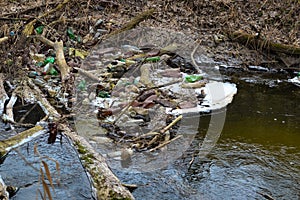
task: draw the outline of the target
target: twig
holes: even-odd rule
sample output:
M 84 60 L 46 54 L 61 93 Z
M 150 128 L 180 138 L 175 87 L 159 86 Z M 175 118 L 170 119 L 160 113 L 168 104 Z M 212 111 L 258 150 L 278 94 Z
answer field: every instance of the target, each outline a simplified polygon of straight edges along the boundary
M 2 73 L 0 73 L 0 101 L 5 100 L 7 97 L 6 91 L 4 89 L 3 81 L 3 77 L 4 77 Z
M 134 141 L 138 141 L 140 139 L 145 137 L 152 136 L 160 135 L 160 133 L 151 131 L 150 132 L 143 134 L 135 138 Z
M 0 43 L 4 42 L 8 40 L 8 37 L 6 36 L 1 38 L 0 39 Z
M 32 36 L 36 38 L 45 44 L 49 46 L 54 48 L 54 42 L 52 42 L 52 41 L 48 39 L 43 36 L 39 35 L 34 35 L 36 36 Z
M 174 84 L 179 83 L 182 81 L 180 80 L 175 80 L 177 81 L 168 82 L 170 83 L 163 84 L 156 86 L 151 87 L 144 90 L 143 91 L 143 92 L 154 89 L 159 89 L 160 88 L 169 86 Z
M 16 21 L 25 21 L 29 19 L 27 18 L 14 18 L 4 17 L 0 17 L 0 20 L 4 20 L 3 21 L 5 20 Z
M 77 67 L 74 67 L 75 71 L 76 70 L 81 74 L 95 81 L 100 82 L 101 82 L 101 78 L 100 80 L 99 78 L 88 71 L 85 70 Z
M 160 133 L 164 133 L 177 123 L 179 121 L 182 119 L 182 115 L 180 115 L 167 126 L 161 130 L 160 129 Z
M 36 108 L 37 104 L 34 104 L 24 115 L 24 117 L 23 115 L 21 119 L 20 119 L 18 123 L 23 123 L 23 122 L 27 116 L 31 113 L 32 110 Z
M 271 200 L 275 200 L 273 197 L 267 194 L 260 192 L 256 192 L 261 195 L 266 199 Z
M 194 153 L 193 156 L 190 162 L 189 161 L 189 165 L 188 170 L 189 170 L 194 162 L 195 158 L 195 157 Z
M 200 72 L 201 74 L 202 69 L 201 71 L 199 67 L 196 63 L 194 57 L 194 55 L 196 51 L 200 45 L 201 43 L 201 39 L 197 44 L 193 50 L 191 54 L 191 59 L 193 64 L 196 68 L 199 74 Z
M 102 40 L 117 34 L 121 33 L 125 31 L 130 30 L 137 26 L 139 23 L 148 18 L 155 12 L 155 9 L 150 9 L 140 14 L 133 19 L 122 27 L 123 28 L 113 31 L 110 33 L 99 38 L 99 39 L 95 44 L 94 46 L 98 45 Z
M 180 139 L 178 138 L 182 137 L 182 135 L 179 135 L 174 138 L 163 143 L 162 143 L 154 148 L 149 151 L 152 152 L 170 143 L 175 140 Z

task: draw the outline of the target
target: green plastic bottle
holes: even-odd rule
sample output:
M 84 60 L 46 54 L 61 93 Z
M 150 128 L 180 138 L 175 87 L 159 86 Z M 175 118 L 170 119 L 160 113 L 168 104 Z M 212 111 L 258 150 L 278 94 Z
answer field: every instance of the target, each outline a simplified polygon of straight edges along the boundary
M 185 77 L 185 81 L 191 83 L 193 83 L 202 79 L 203 79 L 203 77 L 199 75 L 188 75 L 186 76 Z
M 145 61 L 154 62 L 156 62 L 160 60 L 160 57 L 158 56 L 154 56 L 156 57 L 149 57 L 145 59 Z

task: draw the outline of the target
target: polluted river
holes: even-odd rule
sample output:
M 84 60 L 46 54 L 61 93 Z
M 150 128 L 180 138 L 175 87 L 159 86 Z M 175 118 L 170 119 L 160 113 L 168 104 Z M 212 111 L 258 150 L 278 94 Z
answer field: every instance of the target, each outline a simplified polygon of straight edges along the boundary
M 181 43 L 188 49 L 183 48 L 170 56 L 162 54 L 160 60 L 164 55 L 169 63 L 181 62 L 181 66 L 189 64 L 183 59 L 194 54 L 195 59 L 191 61 L 198 63 L 202 72 L 203 66 L 213 66 L 208 78 L 197 69 L 191 76 L 189 71 L 163 69 L 175 73 L 180 73 L 184 80 L 193 79 L 205 84 L 194 99 L 194 94 L 177 87 L 178 81 L 174 82 L 178 74 L 172 75 L 169 80 L 164 73 L 159 80 L 146 78 L 152 74 L 157 78 L 161 71 L 151 73 L 143 68 L 146 61 L 151 62 L 157 58 L 153 50 L 147 53 L 152 58 L 142 60 L 140 74 L 136 75 L 134 71 L 117 83 L 114 92 L 107 93 L 96 85 L 97 89 L 101 90 L 101 98 L 111 99 L 100 102 L 94 101 L 95 97 L 82 90 L 77 95 L 81 103 L 75 106 L 76 117 L 73 126 L 79 134 L 88 139 L 91 145 L 105 157 L 110 167 L 119 179 L 130 188 L 135 199 L 205 199 L 300 199 L 300 93 L 299 86 L 290 81 L 296 74 L 279 74 L 259 67 L 251 66 L 247 72 L 216 63 L 207 63 L 201 51 L 197 52 L 195 46 L 186 43 L 193 40 L 189 38 Z M 0 173 L 5 184 L 20 188 L 12 199 L 34 199 L 41 190 L 39 170 L 46 160 L 50 161 L 49 168 L 54 172 L 54 179 L 60 182 L 59 187 L 55 187 L 54 196 L 58 199 L 94 199 L 89 179 L 76 154 L 76 150 L 70 145 L 70 141 L 63 136 L 59 136 L 55 143 L 50 146 L 44 142 L 47 138 L 42 132 L 35 139 L 12 150 L 1 160 Z M 133 106 L 133 102 L 142 96 L 128 98 L 123 94 L 130 93 L 138 81 L 154 89 L 160 89 L 160 94 L 168 93 L 162 88 L 168 88 L 174 97 L 171 102 L 180 99 L 181 108 L 188 105 L 188 100 L 200 102 L 196 112 L 174 108 L 167 110 L 168 115 L 175 113 L 171 125 L 182 114 L 180 125 L 175 131 L 171 127 L 160 129 L 163 134 L 170 131 L 169 137 L 159 138 L 155 128 L 164 126 L 160 118 L 161 104 L 166 104 L 165 100 L 155 97 L 156 105 L 147 114 L 152 120 L 149 124 L 149 119 L 138 115 L 140 111 Z M 224 90 L 222 95 L 228 99 L 219 107 L 212 104 L 205 104 L 205 96 L 213 95 L 213 87 L 220 87 Z M 135 115 L 133 120 L 122 113 L 111 119 L 113 111 L 105 110 L 106 103 L 111 108 L 123 106 L 124 110 L 129 111 L 129 116 Z M 111 40 L 95 52 L 109 50 L 107 54 L 110 60 L 112 46 L 116 46 L 115 40 Z M 76 83 L 84 88 L 86 84 L 95 85 L 80 77 Z M 124 47 L 130 34 L 126 33 L 126 40 L 124 44 L 121 36 L 118 36 L 118 46 Z M 145 37 L 144 32 L 137 37 L 157 39 L 157 32 Z M 1 123 L 1 132 L 10 132 L 7 124 Z M 96 118 L 93 109 L 101 104 L 105 107 L 98 109 Z M 84 65 L 96 68 L 92 59 Z M 115 62 L 115 67 L 119 67 L 120 62 L 128 64 L 129 60 Z M 170 35 L 166 35 L 171 41 L 183 37 L 177 35 L 170 39 Z M 169 45 L 170 41 L 165 44 L 158 44 L 161 48 Z M 127 104 L 117 101 L 126 98 Z M 113 125 L 107 125 L 106 120 L 111 120 Z M 144 48 L 154 48 L 145 44 Z M 172 50 L 164 48 L 165 53 Z M 155 70 L 162 66 L 156 64 Z M 134 41 L 131 45 L 139 46 Z M 143 134 L 136 135 L 137 130 Z M 145 88 L 141 93 L 149 91 Z M 152 95 L 158 95 L 156 90 Z M 175 95 L 181 93 L 181 98 Z M 112 98 L 114 93 L 117 100 Z M 110 130 L 113 134 L 105 133 Z M 216 80 L 220 85 L 215 85 Z
M 115 171 L 123 182 L 140 185 L 133 193 L 137 199 L 227 199 L 269 199 L 299 199 L 300 161 L 300 128 L 299 123 L 300 119 L 299 106 L 300 97 L 299 88 L 291 84 L 283 83 L 271 88 L 265 85 L 238 81 L 238 92 L 232 104 L 227 107 L 225 124 L 218 142 L 208 156 L 203 159 L 195 158 L 192 164 L 193 155 L 197 155 L 199 148 L 207 132 L 210 116 L 200 117 L 200 122 L 198 126 L 198 132 L 189 148 L 183 156 L 162 170 L 145 173 L 124 173 L 119 170 Z

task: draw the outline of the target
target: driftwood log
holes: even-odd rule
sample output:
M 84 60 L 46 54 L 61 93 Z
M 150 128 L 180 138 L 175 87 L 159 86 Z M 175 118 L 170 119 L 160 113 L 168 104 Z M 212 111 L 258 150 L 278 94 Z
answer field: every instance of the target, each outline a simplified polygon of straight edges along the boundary
M 276 53 L 283 53 L 291 55 L 300 55 L 300 47 L 298 46 L 289 45 L 277 43 L 267 39 L 262 38 L 258 35 L 255 35 L 249 34 L 243 31 L 237 31 L 233 32 L 229 32 L 229 36 L 232 41 L 238 42 L 250 48 L 260 50 L 268 51 Z

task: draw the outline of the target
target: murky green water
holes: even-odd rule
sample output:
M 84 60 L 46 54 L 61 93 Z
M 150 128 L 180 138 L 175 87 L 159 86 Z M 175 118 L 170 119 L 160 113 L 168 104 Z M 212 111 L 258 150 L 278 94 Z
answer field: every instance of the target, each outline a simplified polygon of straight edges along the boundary
M 195 159 L 191 165 L 190 162 L 197 153 L 205 135 L 209 124 L 210 116 L 200 117 L 199 132 L 187 152 L 180 158 L 163 170 L 145 173 L 126 173 L 114 170 L 123 182 L 140 185 L 133 193 L 136 199 L 239 199 L 266 199 L 263 195 L 278 199 L 300 199 L 300 193 L 300 89 L 290 84 L 280 83 L 278 87 L 271 87 L 264 85 L 242 82 L 238 83 L 238 93 L 235 97 L 233 103 L 228 106 L 225 125 L 217 144 L 205 159 Z

